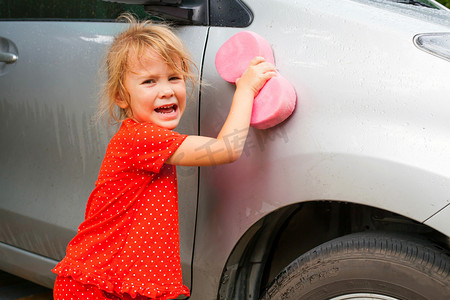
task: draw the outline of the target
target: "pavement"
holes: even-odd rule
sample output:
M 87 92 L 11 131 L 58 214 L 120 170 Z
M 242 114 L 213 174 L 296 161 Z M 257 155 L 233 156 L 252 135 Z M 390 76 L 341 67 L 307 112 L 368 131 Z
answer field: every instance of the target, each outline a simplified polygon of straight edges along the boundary
M 12 275 L 4 272 L 0 271 L 0 300 L 53 300 L 52 290 L 33 283 Z

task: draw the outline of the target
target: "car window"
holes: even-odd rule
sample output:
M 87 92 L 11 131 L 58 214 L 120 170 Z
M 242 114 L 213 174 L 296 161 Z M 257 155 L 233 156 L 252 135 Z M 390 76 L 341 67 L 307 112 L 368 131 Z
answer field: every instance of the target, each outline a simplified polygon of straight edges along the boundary
M 0 0 L 0 19 L 7 20 L 41 20 L 45 19 L 54 20 L 115 20 L 122 12 L 130 12 L 135 14 L 141 19 L 146 19 L 151 17 L 144 11 L 143 5 L 115 3 L 99 0 L 23 0 L 19 1 L 15 0 Z

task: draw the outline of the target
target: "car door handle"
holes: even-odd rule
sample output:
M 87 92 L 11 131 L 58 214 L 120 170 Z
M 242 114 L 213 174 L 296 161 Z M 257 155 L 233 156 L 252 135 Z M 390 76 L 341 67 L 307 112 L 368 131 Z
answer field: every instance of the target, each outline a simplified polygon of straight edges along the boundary
M 15 63 L 17 61 L 18 57 L 16 54 L 5 52 L 0 52 L 0 62 L 3 62 L 9 64 Z

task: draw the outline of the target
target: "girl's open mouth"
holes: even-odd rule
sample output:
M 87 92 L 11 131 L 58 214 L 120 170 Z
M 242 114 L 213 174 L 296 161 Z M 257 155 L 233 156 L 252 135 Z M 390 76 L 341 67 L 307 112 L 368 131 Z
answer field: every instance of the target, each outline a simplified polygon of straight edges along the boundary
M 171 105 L 162 106 L 155 109 L 155 112 L 163 114 L 167 114 L 171 113 L 176 112 L 178 106 L 175 104 L 169 104 Z

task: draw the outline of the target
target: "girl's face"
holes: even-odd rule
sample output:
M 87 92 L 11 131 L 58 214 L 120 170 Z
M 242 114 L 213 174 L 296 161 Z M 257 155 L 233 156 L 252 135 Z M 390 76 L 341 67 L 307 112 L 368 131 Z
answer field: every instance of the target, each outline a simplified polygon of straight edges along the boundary
M 117 99 L 118 106 L 128 111 L 128 116 L 138 122 L 150 122 L 161 127 L 169 129 L 174 129 L 178 124 L 185 110 L 186 104 L 186 89 L 183 75 L 178 73 L 174 70 L 163 60 L 161 56 L 151 49 L 147 49 L 140 58 L 134 53 L 129 53 L 128 63 L 129 67 L 124 77 L 124 85 L 129 94 L 129 101 L 122 99 Z

